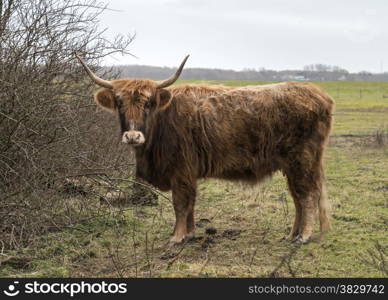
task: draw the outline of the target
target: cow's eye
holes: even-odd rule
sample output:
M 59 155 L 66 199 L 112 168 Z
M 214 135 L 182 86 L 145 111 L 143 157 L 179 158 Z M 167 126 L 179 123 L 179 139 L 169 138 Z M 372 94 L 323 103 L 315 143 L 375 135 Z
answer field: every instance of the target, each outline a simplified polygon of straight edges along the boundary
M 121 107 L 123 103 L 124 102 L 120 99 L 116 99 L 118 100 L 116 101 L 118 106 Z

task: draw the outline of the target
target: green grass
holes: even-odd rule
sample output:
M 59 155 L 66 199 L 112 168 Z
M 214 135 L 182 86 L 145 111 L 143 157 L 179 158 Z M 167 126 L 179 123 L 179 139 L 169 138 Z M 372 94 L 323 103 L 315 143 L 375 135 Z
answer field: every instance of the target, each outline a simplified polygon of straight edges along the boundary
M 318 238 L 318 223 L 311 243 L 300 246 L 280 240 L 289 231 L 294 215 L 293 201 L 288 193 L 284 177 L 279 172 L 270 180 L 253 187 L 226 181 L 212 180 L 201 181 L 199 186 L 196 213 L 197 221 L 205 225 L 197 228 L 198 240 L 173 248 L 168 248 L 167 243 L 174 225 L 174 215 L 171 203 L 163 197 L 159 197 L 159 206 L 130 206 L 123 209 L 111 209 L 104 215 L 66 229 L 36 238 L 29 247 L 5 253 L 11 259 L 0 267 L 0 276 L 43 277 L 66 277 L 70 276 L 117 277 L 121 276 L 158 277 L 263 277 L 271 276 L 298 277 L 383 277 L 388 276 L 375 264 L 365 262 L 372 260 L 372 255 L 378 253 L 376 245 L 388 248 L 388 145 L 378 147 L 373 137 L 352 138 L 336 136 L 331 138 L 325 154 L 325 165 L 329 197 L 332 207 L 333 230 L 323 239 Z M 387 125 L 388 111 L 388 99 L 382 98 L 383 93 L 388 94 L 388 83 L 352 82 L 317 82 L 338 101 L 333 130 L 334 134 L 364 133 L 371 134 Z M 210 236 L 205 233 L 206 226 L 212 226 L 218 231 Z M 254 82 L 221 82 L 230 85 L 254 84 Z M 360 88 L 364 91 L 360 100 L 359 93 Z M 335 96 L 339 88 L 339 99 Z

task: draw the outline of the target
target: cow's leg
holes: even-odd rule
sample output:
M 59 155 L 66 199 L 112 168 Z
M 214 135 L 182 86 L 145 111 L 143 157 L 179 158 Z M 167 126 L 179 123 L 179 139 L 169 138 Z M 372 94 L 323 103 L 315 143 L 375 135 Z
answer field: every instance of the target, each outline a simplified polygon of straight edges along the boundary
M 322 180 L 321 187 L 321 192 L 319 200 L 319 210 L 320 230 L 321 234 L 323 234 L 330 230 L 331 226 L 330 221 L 330 205 L 328 199 L 326 187 L 324 180 Z
M 300 232 L 296 240 L 298 242 L 306 242 L 312 234 L 315 217 L 315 214 L 318 208 L 319 213 L 320 229 L 321 235 L 327 232 L 330 228 L 330 221 L 329 217 L 330 207 L 327 196 L 326 185 L 325 186 L 323 167 L 321 158 L 317 163 L 317 167 L 312 169 L 311 171 L 307 171 L 308 176 L 311 180 L 309 186 L 306 186 L 306 191 L 309 191 L 307 195 L 307 199 L 302 203 L 302 219 L 300 228 Z
M 194 213 L 195 197 L 194 199 L 190 199 L 192 200 L 190 204 L 189 212 L 187 218 L 187 238 L 190 239 L 194 238 L 195 234 L 195 222 Z
M 300 203 L 298 198 L 293 196 L 294 203 L 295 207 L 295 213 L 294 222 L 290 232 L 286 238 L 286 240 L 290 241 L 294 241 L 299 234 L 300 230 L 301 222 L 302 208 L 301 203 Z
M 176 221 L 173 236 L 170 240 L 170 244 L 177 244 L 181 243 L 187 239 L 190 238 L 193 233 L 194 227 L 194 218 L 193 213 L 194 204 L 196 193 L 196 187 L 194 183 L 187 184 L 179 183 L 173 186 L 172 196 L 176 219 Z
M 299 196 L 297 192 L 296 186 L 293 173 L 291 172 L 287 172 L 287 178 L 289 190 L 292 196 L 294 202 L 295 208 L 295 216 L 293 225 L 289 234 L 284 238 L 289 241 L 294 241 L 299 234 L 300 232 L 301 221 L 302 211 L 302 207 Z
M 322 163 L 320 155 L 309 155 L 305 152 L 302 158 L 293 160 L 291 166 L 286 173 L 288 181 L 288 185 L 295 204 L 295 219 L 294 224 L 288 237 L 288 240 L 303 243 L 307 242 L 311 236 L 313 229 L 317 208 L 319 207 L 320 211 L 321 229 L 326 230 L 329 226 L 328 219 L 325 208 L 327 203 L 326 196 L 326 192 L 324 188 Z
M 317 208 L 317 204 L 319 195 L 320 194 L 315 191 L 309 193 L 304 197 L 301 200 L 302 211 L 298 237 L 296 235 L 295 242 L 302 243 L 306 243 L 310 238 L 312 234 L 314 225 Z
M 289 175 L 289 188 L 294 201 L 295 207 L 295 218 L 293 226 L 288 236 L 287 235 L 287 240 L 304 243 L 307 242 L 311 235 L 313 229 L 318 200 L 317 198 L 319 195 L 311 186 L 307 185 L 303 179 L 299 178 L 290 177 L 296 175 Z

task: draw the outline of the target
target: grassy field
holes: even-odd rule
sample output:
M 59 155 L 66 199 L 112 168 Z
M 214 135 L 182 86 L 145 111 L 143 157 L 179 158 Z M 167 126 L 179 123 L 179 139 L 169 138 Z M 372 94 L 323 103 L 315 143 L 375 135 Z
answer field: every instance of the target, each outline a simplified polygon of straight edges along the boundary
M 337 104 L 333 131 L 325 156 L 327 183 L 332 209 L 333 230 L 321 241 L 316 234 L 310 243 L 300 246 L 280 240 L 288 231 L 293 220 L 294 210 L 292 199 L 288 193 L 284 177 L 279 172 L 270 180 L 254 187 L 217 180 L 207 180 L 200 183 L 196 209 L 197 239 L 184 245 L 171 248 L 166 246 L 174 224 L 174 216 L 169 193 L 159 197 L 157 206 L 130 206 L 107 209 L 105 214 L 88 219 L 83 222 L 37 238 L 28 248 L 7 252 L 7 261 L 0 266 L 0 276 L 37 277 L 41 276 L 144 277 L 387 277 L 388 217 L 388 97 L 388 83 L 360 82 L 317 82 L 336 99 Z M 213 82 L 229 85 L 263 84 L 263 82 L 234 81 L 230 82 Z M 98 204 L 98 199 L 91 197 L 85 199 L 72 199 L 75 203 L 80 200 Z M 210 226 L 213 234 L 206 233 Z

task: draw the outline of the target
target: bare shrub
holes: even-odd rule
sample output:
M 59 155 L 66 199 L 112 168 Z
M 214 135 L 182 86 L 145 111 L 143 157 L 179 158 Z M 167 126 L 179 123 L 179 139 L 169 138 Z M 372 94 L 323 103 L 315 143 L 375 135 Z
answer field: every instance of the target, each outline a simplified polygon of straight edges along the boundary
M 126 175 L 132 162 L 128 151 L 120 148 L 118 136 L 112 136 L 114 122 L 108 120 L 115 117 L 98 110 L 91 98 L 94 89 L 74 58 L 73 52 L 76 51 L 84 56 L 95 71 L 102 57 L 117 52 L 125 53 L 133 37 L 118 36 L 112 41 L 103 38 L 104 29 L 98 28 L 99 15 L 106 9 L 105 5 L 93 0 L 0 0 L 0 214 L 0 239 L 7 249 L 27 245 L 36 234 L 41 234 L 59 226 L 70 224 L 91 213 L 84 195 L 71 195 L 64 197 L 63 189 L 67 176 L 97 173 Z
M 374 247 L 370 249 L 368 249 L 366 253 L 359 256 L 360 261 L 369 266 L 379 271 L 382 275 L 387 276 L 388 276 L 388 257 L 387 248 L 383 245 L 376 241 Z

